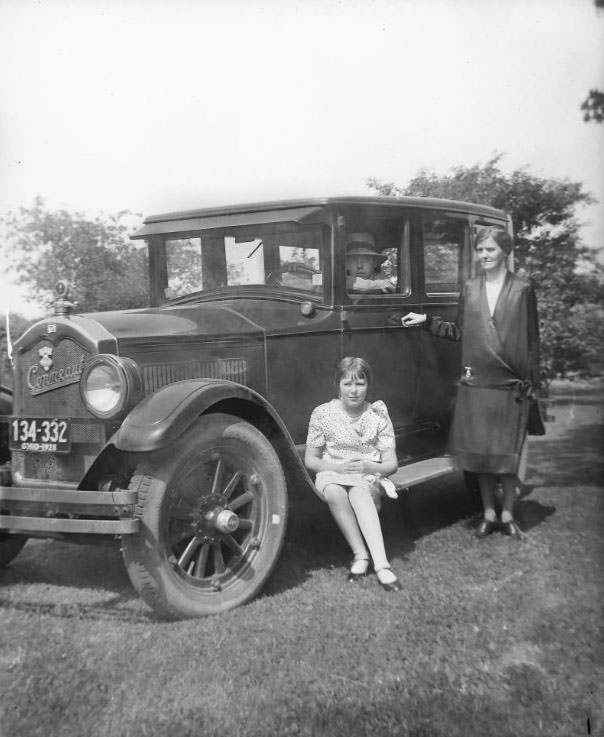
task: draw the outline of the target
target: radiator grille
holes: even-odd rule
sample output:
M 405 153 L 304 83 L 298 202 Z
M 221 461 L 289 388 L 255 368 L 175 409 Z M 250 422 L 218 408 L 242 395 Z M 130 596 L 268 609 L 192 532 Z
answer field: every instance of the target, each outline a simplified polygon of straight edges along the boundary
M 143 365 L 142 370 L 145 394 L 154 392 L 161 387 L 181 380 L 197 378 L 213 378 L 230 380 L 242 384 L 247 384 L 247 360 L 243 358 L 230 358 L 208 361 L 197 361 L 174 364 L 165 363 Z
M 93 422 L 72 420 L 71 429 L 71 437 L 72 443 L 90 443 L 103 444 L 106 438 L 104 425 L 100 422 Z
M 83 367 L 91 355 L 77 343 L 68 337 L 59 341 L 56 346 L 52 346 L 51 365 L 46 364 L 45 368 L 40 353 L 41 349 L 49 348 L 50 344 L 43 340 L 18 357 L 19 391 L 15 398 L 15 413 L 36 416 L 80 416 L 87 414 L 83 407 L 79 392 L 79 378 Z

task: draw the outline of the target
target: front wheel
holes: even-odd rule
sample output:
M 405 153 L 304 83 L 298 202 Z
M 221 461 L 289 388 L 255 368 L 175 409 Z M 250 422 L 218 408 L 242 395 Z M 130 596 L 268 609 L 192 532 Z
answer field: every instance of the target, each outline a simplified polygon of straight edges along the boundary
M 130 579 L 144 600 L 162 617 L 176 619 L 195 617 L 222 612 L 249 601 L 257 594 L 273 569 L 284 538 L 287 513 L 287 493 L 285 479 L 277 454 L 265 436 L 252 425 L 232 415 L 215 413 L 202 416 L 174 445 L 140 462 L 129 486 L 138 493 L 137 514 L 142 522 L 140 533 L 124 536 L 122 550 Z

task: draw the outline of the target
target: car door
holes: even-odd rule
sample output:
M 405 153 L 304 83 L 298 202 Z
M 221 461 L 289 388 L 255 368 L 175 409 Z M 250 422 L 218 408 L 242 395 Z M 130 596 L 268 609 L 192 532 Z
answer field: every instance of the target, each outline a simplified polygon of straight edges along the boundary
M 448 212 L 443 210 L 424 210 L 418 214 L 415 233 L 419 270 L 419 288 L 424 312 L 430 316 L 438 316 L 444 320 L 453 321 L 457 319 L 459 299 L 464 283 L 470 277 L 472 259 L 469 227 L 470 217 L 465 213 Z M 436 337 L 422 329 L 422 355 L 414 415 L 417 423 L 424 426 L 421 436 L 421 444 L 427 451 L 431 448 L 441 446 L 445 451 L 447 434 L 455 400 L 461 367 L 461 343 Z
M 392 282 L 393 288 L 391 292 L 376 290 L 356 290 L 346 283 L 345 272 L 346 267 L 345 254 L 346 233 L 340 232 L 339 259 L 337 267 L 341 273 L 343 300 L 341 356 L 360 356 L 369 362 L 373 373 L 373 382 L 369 396 L 370 402 L 381 398 L 386 404 L 395 429 L 400 457 L 414 456 L 410 440 L 417 429 L 415 415 L 416 397 L 422 360 L 423 340 L 422 332 L 402 327 L 401 317 L 409 311 L 419 309 L 417 288 L 418 276 L 412 246 L 413 219 L 410 211 L 397 212 L 396 216 L 391 213 L 386 217 L 370 219 L 348 226 L 347 231 L 354 227 L 363 229 L 374 238 L 376 249 L 387 256 L 383 269 Z

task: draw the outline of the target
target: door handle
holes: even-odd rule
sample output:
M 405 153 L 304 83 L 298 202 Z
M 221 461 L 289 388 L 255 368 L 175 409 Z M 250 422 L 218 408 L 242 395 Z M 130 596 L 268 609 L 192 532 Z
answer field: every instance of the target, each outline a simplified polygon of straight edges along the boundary
M 402 327 L 402 323 L 401 321 L 404 314 L 400 311 L 395 311 L 390 314 L 387 319 L 388 325 L 395 327 Z

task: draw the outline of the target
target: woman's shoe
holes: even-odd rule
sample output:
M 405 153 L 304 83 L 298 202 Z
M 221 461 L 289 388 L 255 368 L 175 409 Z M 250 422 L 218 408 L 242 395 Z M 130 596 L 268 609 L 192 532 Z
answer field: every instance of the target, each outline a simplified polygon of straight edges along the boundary
M 348 581 L 353 582 L 363 578 L 367 573 L 369 565 L 369 558 L 364 556 L 355 556 L 351 565 L 348 575 Z
M 402 585 L 393 572 L 391 566 L 387 566 L 376 570 L 378 581 L 383 589 L 389 592 L 396 592 L 402 590 Z
M 475 532 L 475 537 L 479 538 L 483 538 L 489 535 L 495 531 L 497 525 L 497 521 L 491 520 L 483 519 L 478 527 Z
M 506 522 L 501 523 L 502 532 L 507 535 L 516 539 L 522 539 L 523 534 L 514 519 Z

